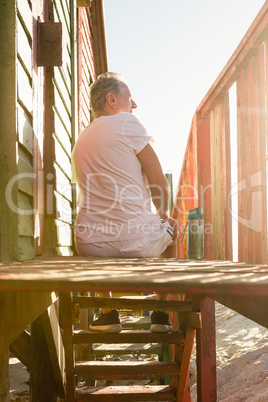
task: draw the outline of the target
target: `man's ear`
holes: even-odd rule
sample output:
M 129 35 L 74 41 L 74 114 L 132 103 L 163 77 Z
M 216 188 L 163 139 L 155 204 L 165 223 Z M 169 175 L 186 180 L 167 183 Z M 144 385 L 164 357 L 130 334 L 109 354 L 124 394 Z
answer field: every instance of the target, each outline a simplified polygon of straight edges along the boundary
M 115 108 L 116 106 L 116 100 L 113 93 L 110 92 L 106 94 L 106 101 L 110 107 Z

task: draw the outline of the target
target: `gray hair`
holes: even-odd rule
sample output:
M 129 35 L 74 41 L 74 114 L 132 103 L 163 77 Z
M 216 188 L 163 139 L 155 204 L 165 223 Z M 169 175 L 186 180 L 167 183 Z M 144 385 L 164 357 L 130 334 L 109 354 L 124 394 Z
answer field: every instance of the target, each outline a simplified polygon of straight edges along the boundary
M 90 101 L 90 107 L 94 115 L 95 115 L 97 111 L 104 109 L 106 100 L 106 95 L 110 92 L 118 96 L 122 95 L 122 83 L 126 83 L 124 79 L 120 74 L 111 72 L 107 72 L 98 76 L 96 80 L 92 83 L 89 89 Z

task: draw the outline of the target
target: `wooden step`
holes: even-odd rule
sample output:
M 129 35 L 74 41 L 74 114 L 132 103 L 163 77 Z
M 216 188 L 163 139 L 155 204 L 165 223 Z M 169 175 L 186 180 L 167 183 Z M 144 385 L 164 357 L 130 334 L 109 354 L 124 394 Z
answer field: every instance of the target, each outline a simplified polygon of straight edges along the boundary
M 161 385 L 149 386 L 119 386 L 97 387 L 87 387 L 81 388 L 76 391 L 77 398 L 77 402 L 89 401 L 104 402 L 112 402 L 119 401 L 123 402 L 140 401 L 175 401 L 175 391 L 171 387 L 166 385 Z
M 99 343 L 115 344 L 124 343 L 159 343 L 180 344 L 184 343 L 184 336 L 183 332 L 179 331 L 175 331 L 168 333 L 153 333 L 147 330 L 142 331 L 124 330 L 119 333 L 102 333 L 93 331 L 81 330 L 75 330 L 73 334 L 73 343 L 76 344 L 82 343 L 80 344 L 92 343 L 90 344 Z
M 151 318 L 149 317 L 143 317 L 137 316 L 139 317 L 131 316 L 130 316 L 120 317 L 121 324 L 123 329 L 128 329 L 145 330 L 149 330 L 149 329 L 151 325 Z
M 153 310 L 173 311 L 182 312 L 191 312 L 191 302 L 185 301 L 158 300 L 150 299 L 118 298 L 106 298 L 83 296 L 73 296 L 73 304 L 79 304 L 80 308 L 95 308 L 100 307 L 104 308 L 106 307 L 110 308 L 123 309 L 139 309 L 152 311 Z
M 176 362 L 142 361 L 86 361 L 84 362 L 76 362 L 75 367 L 75 372 L 78 376 L 85 377 L 89 377 L 93 379 L 101 379 L 106 378 L 113 379 L 144 378 L 153 375 L 159 375 L 160 376 L 169 374 L 172 375 L 180 375 L 180 367 Z
M 149 355 L 153 354 L 160 355 L 162 354 L 162 346 L 159 344 L 154 343 L 154 344 L 149 343 L 137 344 L 130 344 L 116 344 L 112 346 L 105 344 L 94 344 L 93 346 L 92 355 L 95 356 L 116 355 L 133 354 L 142 354 Z

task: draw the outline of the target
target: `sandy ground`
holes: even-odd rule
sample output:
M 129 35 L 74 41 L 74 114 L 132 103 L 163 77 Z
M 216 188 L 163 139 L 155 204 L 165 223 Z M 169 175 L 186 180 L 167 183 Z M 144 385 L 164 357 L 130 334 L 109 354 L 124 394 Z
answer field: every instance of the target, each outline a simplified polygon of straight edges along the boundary
M 217 344 L 217 373 L 218 401 L 231 402 L 245 401 L 256 402 L 268 402 L 268 330 L 249 320 L 222 305 L 216 304 Z M 29 376 L 25 367 L 16 359 L 12 357 L 10 364 L 11 401 L 28 401 L 28 384 Z M 195 351 L 194 351 L 190 369 L 191 373 L 191 387 L 192 401 L 197 401 L 196 392 L 196 384 Z

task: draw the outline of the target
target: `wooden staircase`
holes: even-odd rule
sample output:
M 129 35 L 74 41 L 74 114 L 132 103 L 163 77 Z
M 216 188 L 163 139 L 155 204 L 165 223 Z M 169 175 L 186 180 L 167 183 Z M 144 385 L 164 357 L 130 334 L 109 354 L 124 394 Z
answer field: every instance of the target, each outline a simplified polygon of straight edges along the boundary
M 187 301 L 161 301 L 142 298 L 115 298 L 109 299 L 84 296 L 74 296 L 68 293 L 60 294 L 60 307 L 62 323 L 66 365 L 66 402 L 93 401 L 182 401 L 187 388 L 189 367 L 195 332 L 195 327 L 200 327 L 200 314 L 191 311 L 191 303 Z M 110 307 L 119 309 L 163 310 L 177 312 L 179 317 L 179 328 L 169 333 L 152 333 L 147 329 L 124 329 L 119 333 L 98 333 L 85 329 L 73 330 L 73 321 L 78 319 L 73 314 L 77 316 L 78 306 L 82 309 L 90 309 L 98 307 Z M 93 345 L 112 345 L 105 350 L 113 353 L 114 345 L 136 345 L 133 349 L 136 354 L 144 348 L 139 349 L 138 345 L 152 344 L 152 353 L 155 353 L 153 348 L 157 347 L 157 354 L 161 357 L 156 361 L 145 360 L 129 361 L 102 361 L 94 360 L 94 346 L 88 361 L 79 361 L 75 359 L 74 348 L 82 344 Z M 139 385 L 106 385 L 95 386 L 95 380 L 108 380 L 108 384 L 113 380 L 119 381 L 132 380 L 136 383 L 140 381 Z M 90 385 L 77 388 L 77 380 L 80 376 L 90 380 Z M 159 379 L 157 385 L 144 385 L 144 378 Z M 172 354 L 168 359 L 167 345 L 172 345 Z M 114 352 L 122 353 L 122 348 Z

